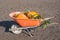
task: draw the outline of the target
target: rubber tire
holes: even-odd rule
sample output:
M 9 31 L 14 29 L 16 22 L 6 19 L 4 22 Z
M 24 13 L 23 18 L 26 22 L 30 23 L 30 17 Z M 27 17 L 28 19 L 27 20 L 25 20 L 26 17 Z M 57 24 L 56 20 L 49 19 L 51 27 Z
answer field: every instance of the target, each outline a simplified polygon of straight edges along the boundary
M 15 30 L 11 32 L 15 34 L 20 34 L 22 32 L 22 28 L 21 30 Z M 12 24 L 11 29 L 15 29 L 19 27 L 17 25 L 13 25 Z

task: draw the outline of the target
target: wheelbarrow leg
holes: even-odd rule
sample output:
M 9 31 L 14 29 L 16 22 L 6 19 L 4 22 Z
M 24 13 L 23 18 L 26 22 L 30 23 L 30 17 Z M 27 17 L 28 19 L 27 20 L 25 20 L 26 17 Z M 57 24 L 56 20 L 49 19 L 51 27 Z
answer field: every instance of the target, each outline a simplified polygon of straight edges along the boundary
M 30 29 L 26 29 L 27 33 L 28 31 L 29 36 L 33 37 L 33 36 L 29 30 Z

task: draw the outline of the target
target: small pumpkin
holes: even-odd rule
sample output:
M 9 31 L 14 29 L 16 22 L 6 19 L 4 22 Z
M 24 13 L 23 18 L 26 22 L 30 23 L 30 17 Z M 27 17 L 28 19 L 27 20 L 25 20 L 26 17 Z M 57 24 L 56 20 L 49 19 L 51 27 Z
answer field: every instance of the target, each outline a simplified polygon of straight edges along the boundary
M 18 13 L 20 14 L 14 14 L 14 17 L 20 19 L 28 19 L 28 17 L 27 17 L 22 13 Z

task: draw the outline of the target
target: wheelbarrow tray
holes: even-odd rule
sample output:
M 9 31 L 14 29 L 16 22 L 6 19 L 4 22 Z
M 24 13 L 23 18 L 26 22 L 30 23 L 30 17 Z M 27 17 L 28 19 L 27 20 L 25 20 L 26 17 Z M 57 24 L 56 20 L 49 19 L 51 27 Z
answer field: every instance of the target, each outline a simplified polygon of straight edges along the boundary
M 37 20 L 27 19 L 14 19 L 20 26 L 25 27 L 30 27 L 39 26 L 41 22 L 41 20 Z

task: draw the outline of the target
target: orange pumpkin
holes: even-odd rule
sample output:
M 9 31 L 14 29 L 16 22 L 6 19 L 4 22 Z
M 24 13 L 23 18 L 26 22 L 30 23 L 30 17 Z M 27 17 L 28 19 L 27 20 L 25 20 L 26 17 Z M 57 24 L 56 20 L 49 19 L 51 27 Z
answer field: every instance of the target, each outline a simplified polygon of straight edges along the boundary
M 18 19 L 28 19 L 28 17 L 27 17 L 22 13 L 18 13 L 20 14 L 14 14 L 13 18 L 14 17 Z

